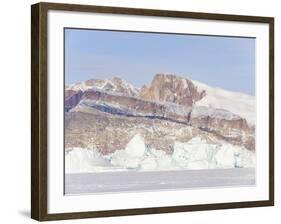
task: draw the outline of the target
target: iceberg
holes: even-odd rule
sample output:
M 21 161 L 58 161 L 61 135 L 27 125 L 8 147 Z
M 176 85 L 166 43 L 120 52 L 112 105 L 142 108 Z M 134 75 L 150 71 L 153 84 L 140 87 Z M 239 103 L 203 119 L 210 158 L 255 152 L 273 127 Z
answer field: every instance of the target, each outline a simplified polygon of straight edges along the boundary
M 142 136 L 140 134 L 136 134 L 128 143 L 125 149 L 115 151 L 114 153 L 107 155 L 103 155 L 94 150 L 78 148 L 74 148 L 66 153 L 65 164 L 65 169 L 66 173 L 88 172 L 101 172 L 121 170 L 150 171 L 185 170 L 215 169 L 226 168 L 234 168 L 255 167 L 255 153 L 244 148 L 227 143 L 213 144 L 199 137 L 195 137 L 187 142 L 180 142 L 176 141 L 174 144 L 174 150 L 172 154 L 169 154 L 162 150 L 147 147 Z
M 142 137 L 140 134 L 136 134 L 129 142 L 124 150 L 118 150 L 113 153 L 110 157 L 110 161 L 112 165 L 115 165 L 125 167 L 129 169 L 137 169 L 140 165 L 140 164 L 144 157 L 144 155 L 146 151 L 146 146 Z
M 93 172 L 104 171 L 109 168 L 112 169 L 112 168 L 111 164 L 107 161 L 95 150 L 94 150 L 75 147 L 66 152 L 65 155 L 65 173 L 70 173 Z
M 218 150 L 218 146 L 215 144 L 210 144 L 198 137 L 192 139 L 188 142 L 187 143 L 175 142 L 174 148 L 174 152 L 172 156 L 174 160 L 175 160 L 177 164 L 184 169 L 207 169 L 214 168 L 216 167 L 215 162 L 213 157 L 216 153 Z
M 242 147 L 232 145 L 228 143 L 220 144 L 210 144 L 205 141 L 197 137 L 192 139 L 186 143 L 175 142 L 173 158 L 183 169 L 205 169 L 228 168 L 255 167 L 255 153 L 248 150 Z

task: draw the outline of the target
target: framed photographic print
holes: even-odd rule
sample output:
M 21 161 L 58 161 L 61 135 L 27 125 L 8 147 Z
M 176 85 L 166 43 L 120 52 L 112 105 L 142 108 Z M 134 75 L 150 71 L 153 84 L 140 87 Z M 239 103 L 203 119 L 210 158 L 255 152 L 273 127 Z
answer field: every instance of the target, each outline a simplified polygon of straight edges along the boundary
M 32 218 L 42 221 L 50 220 L 131 215 L 264 206 L 272 206 L 274 202 L 274 18 L 264 17 L 126 8 L 48 3 L 39 3 L 32 6 L 32 158 Z

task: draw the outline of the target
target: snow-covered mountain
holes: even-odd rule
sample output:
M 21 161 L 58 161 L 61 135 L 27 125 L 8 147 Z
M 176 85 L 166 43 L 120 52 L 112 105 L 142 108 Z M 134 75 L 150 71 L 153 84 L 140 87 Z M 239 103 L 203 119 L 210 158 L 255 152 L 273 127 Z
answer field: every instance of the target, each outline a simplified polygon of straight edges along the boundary
M 229 111 L 242 117 L 246 119 L 249 124 L 255 125 L 255 116 L 256 118 L 255 109 L 255 97 L 242 93 L 229 91 L 219 88 L 212 87 L 197 81 L 193 80 L 191 81 L 196 85 L 199 90 L 203 90 L 207 93 L 203 98 L 196 103 L 196 105 L 201 106 L 224 109 Z
M 95 90 L 113 94 L 117 94 L 132 97 L 139 97 L 144 100 L 171 103 L 188 107 L 196 105 L 210 108 L 223 109 L 246 119 L 249 124 L 255 125 L 255 97 L 242 93 L 229 91 L 219 88 L 209 86 L 206 84 L 193 80 L 189 80 L 179 76 L 168 74 L 157 74 L 149 85 L 142 88 L 135 87 L 126 81 L 118 77 L 114 77 L 110 79 L 103 80 L 99 79 L 92 79 L 67 86 L 65 90 L 66 100 L 70 97 L 78 93 L 79 97 L 83 91 L 84 92 L 88 90 Z M 78 102 L 81 98 L 77 97 Z
M 190 80 L 183 77 L 178 76 L 170 74 L 157 74 L 149 85 L 142 88 L 141 93 L 142 98 L 150 100 L 162 101 L 167 102 L 171 102 L 182 105 L 187 106 L 202 106 L 212 108 L 223 109 L 239 116 L 246 119 L 249 124 L 255 125 L 255 97 L 243 93 L 228 91 L 220 88 L 212 87 L 194 80 Z
M 150 84 L 139 89 L 119 78 L 114 77 L 108 80 L 93 79 L 83 82 L 67 86 L 65 90 L 65 143 L 66 149 L 70 172 L 72 167 L 81 166 L 88 170 L 102 170 L 125 169 L 138 169 L 143 170 L 162 169 L 160 164 L 165 164 L 171 169 L 181 169 L 232 167 L 243 167 L 253 164 L 255 145 L 255 97 L 208 86 L 202 83 L 171 74 L 157 74 Z M 80 157 L 92 162 L 96 168 L 90 166 L 84 167 L 79 161 Z M 199 158 L 198 162 L 193 162 L 192 158 Z M 199 155 L 203 155 L 202 159 Z

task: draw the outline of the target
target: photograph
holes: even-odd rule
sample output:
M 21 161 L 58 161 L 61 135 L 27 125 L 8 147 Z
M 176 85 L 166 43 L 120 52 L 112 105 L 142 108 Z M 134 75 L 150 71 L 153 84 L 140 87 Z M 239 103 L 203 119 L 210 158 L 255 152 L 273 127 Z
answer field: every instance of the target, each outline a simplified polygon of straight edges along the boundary
M 240 37 L 130 31 L 124 31 L 72 28 L 64 28 L 64 172 L 64 191 L 66 195 L 123 192 L 208 188 L 255 186 L 255 169 L 256 165 L 255 138 L 256 115 L 255 104 L 255 37 Z
M 274 185 L 274 118 L 274 17 L 218 13 L 203 8 L 201 12 L 151 8 L 49 3 L 41 2 L 31 5 L 31 217 L 36 220 L 43 221 L 185 212 L 271 206 L 275 204 Z

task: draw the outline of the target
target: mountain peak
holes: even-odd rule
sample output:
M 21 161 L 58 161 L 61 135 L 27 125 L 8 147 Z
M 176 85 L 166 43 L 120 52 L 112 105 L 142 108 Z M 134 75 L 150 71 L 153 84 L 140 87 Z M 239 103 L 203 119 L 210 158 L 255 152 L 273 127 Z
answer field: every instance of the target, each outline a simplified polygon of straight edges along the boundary
M 118 76 L 113 76 L 110 80 L 113 82 L 125 82 L 123 81 L 127 82 L 124 80 Z
M 104 79 L 106 80 L 98 79 L 91 79 L 81 82 L 67 86 L 66 89 L 67 91 L 71 90 L 76 91 L 84 91 L 92 89 L 96 89 L 97 90 L 110 92 L 123 95 L 130 96 L 138 96 L 139 92 L 139 89 L 130 84 L 126 81 L 117 76 L 114 76 L 110 79 Z
M 172 74 L 165 74 L 161 73 L 155 75 L 153 80 L 149 85 L 142 88 L 141 95 L 144 99 L 151 100 L 169 102 L 176 103 L 180 105 L 187 106 L 192 106 L 196 102 L 203 98 L 205 95 L 205 90 L 198 90 L 198 89 L 191 80 Z
M 154 79 L 165 78 L 167 79 L 165 80 L 178 79 L 187 79 L 183 77 L 172 73 L 157 73 L 154 77 Z

